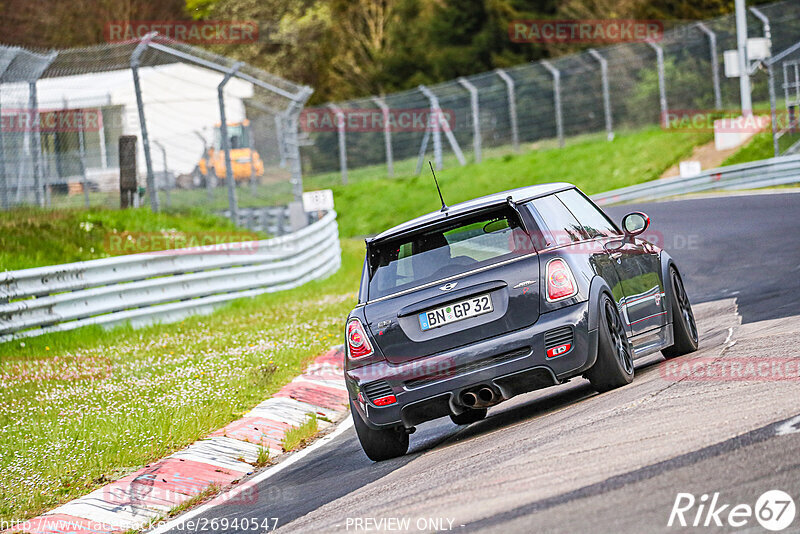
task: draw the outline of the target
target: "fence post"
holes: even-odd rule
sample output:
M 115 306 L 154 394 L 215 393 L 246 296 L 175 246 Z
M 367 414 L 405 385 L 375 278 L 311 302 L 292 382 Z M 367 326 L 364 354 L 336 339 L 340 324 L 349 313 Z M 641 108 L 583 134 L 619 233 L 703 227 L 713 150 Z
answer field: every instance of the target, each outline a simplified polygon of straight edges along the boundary
M 155 36 L 157 32 L 151 32 L 141 39 L 131 55 L 130 63 L 133 79 L 139 118 L 143 149 L 145 157 L 147 187 L 152 211 L 157 213 L 159 210 L 159 200 L 155 185 L 148 133 L 144 110 L 141 88 L 138 72 L 139 62 L 141 56 L 148 47 L 150 42 Z
M 168 174 L 167 155 L 165 148 L 159 141 L 155 140 L 154 139 L 153 144 L 161 151 L 162 157 L 163 170 L 164 182 L 164 190 L 166 194 L 166 203 L 167 207 L 171 207 L 171 196 L 169 180 Z
M 53 52 L 48 56 L 42 56 L 42 61 L 32 73 L 28 79 L 29 93 L 29 110 L 33 113 L 32 122 L 33 128 L 30 145 L 34 178 L 35 197 L 37 205 L 41 207 L 45 206 L 45 201 L 47 194 L 43 181 L 41 165 L 41 135 L 39 121 L 37 82 L 46 69 L 56 57 L 57 52 Z
M 343 185 L 347 185 L 348 181 L 347 156 L 346 149 L 346 123 L 344 114 L 341 108 L 329 102 L 328 106 L 334 113 L 336 117 L 337 132 L 339 152 L 340 170 Z
M 561 80 L 560 71 L 556 68 L 547 60 L 542 60 L 541 63 L 551 74 L 553 78 L 554 101 L 556 129 L 559 145 L 559 147 L 563 148 L 565 143 L 564 139 L 563 122 L 561 99 Z
M 461 85 L 470 93 L 471 110 L 473 126 L 473 143 L 474 159 L 476 163 L 482 162 L 482 142 L 480 124 L 479 95 L 476 87 L 464 77 L 459 77 L 457 81 Z
M 310 87 L 304 86 L 299 94 L 292 100 L 284 113 L 286 117 L 286 126 L 283 131 L 284 133 L 284 145 L 287 161 L 290 169 L 293 194 L 295 202 L 302 202 L 303 188 L 302 165 L 299 147 L 300 146 L 298 136 L 299 122 L 298 118 L 306 102 L 313 92 Z
M 371 99 L 380 109 L 382 113 L 384 126 L 384 133 L 385 149 L 387 168 L 388 177 L 394 177 L 393 158 L 393 154 L 391 136 L 390 114 L 388 106 L 382 98 L 372 97 Z
M 213 200 L 213 188 L 211 182 L 211 162 L 208 156 L 208 147 L 206 139 L 199 130 L 194 130 L 195 135 L 199 137 L 203 145 L 203 154 L 202 158 L 205 162 L 206 172 L 205 185 L 207 193 L 207 199 L 210 204 Z
M 495 71 L 501 78 L 505 82 L 507 89 L 508 106 L 513 148 L 515 152 L 519 152 L 519 141 L 516 104 L 515 89 L 515 84 L 510 75 L 502 69 L 496 69 Z
M 79 158 L 82 178 L 83 180 L 82 186 L 84 194 L 85 206 L 88 210 L 90 207 L 89 184 L 85 159 L 85 134 L 82 126 L 78 133 L 79 137 Z
M 286 148 L 284 145 L 283 129 L 284 127 L 283 123 L 283 119 L 280 114 L 276 113 L 274 116 L 274 121 L 276 129 L 276 134 L 279 156 L 279 165 L 281 168 L 285 168 L 287 164 L 286 157 Z
M 441 133 L 439 124 L 434 124 L 440 112 L 440 108 L 438 98 L 426 87 L 421 84 L 418 88 L 429 101 L 430 111 L 430 115 L 428 120 L 426 129 L 432 133 L 434 149 L 434 159 L 437 171 L 441 169 L 443 165 L 442 158 Z M 420 168 L 419 161 L 418 162 L 418 168 Z
M 776 92 L 775 88 L 774 71 L 772 62 L 768 60 L 766 63 L 768 72 L 768 83 L 771 114 L 771 125 L 774 157 L 780 156 L 779 140 L 777 126 Z M 784 77 L 784 82 L 787 80 Z
M 659 91 L 659 99 L 661 114 L 661 120 L 662 126 L 666 128 L 668 123 L 668 108 L 666 95 L 663 48 L 660 46 L 648 41 L 647 44 L 656 52 L 657 60 Z
M 4 211 L 10 208 L 10 202 L 9 198 L 10 194 L 10 189 L 8 186 L 8 178 L 6 172 L 4 142 L 3 133 L 0 129 L 0 206 Z M 3 57 L 4 61 L 0 69 L 0 80 L 1 80 L 7 69 L 11 64 L 18 51 L 11 49 L 8 54 L 9 57 Z M 0 109 L 2 109 L 2 105 L 0 102 Z
M 607 61 L 596 49 L 589 49 L 588 53 L 600 63 L 604 107 L 605 123 L 607 138 L 610 142 L 614 138 L 613 127 L 613 123 L 611 109 L 608 76 L 608 70 Z
M 236 62 L 225 74 L 217 89 L 220 112 L 221 124 L 220 131 L 226 170 L 226 181 L 228 192 L 229 209 L 232 221 L 238 225 L 238 206 L 236 194 L 236 186 L 235 179 L 233 175 L 232 164 L 230 154 L 230 141 L 228 137 L 227 122 L 224 100 L 224 87 L 244 63 L 242 62 Z
M 427 122 L 426 132 L 432 132 L 434 143 L 434 155 L 438 169 L 442 169 L 442 158 L 441 131 L 444 130 L 445 134 L 452 149 L 461 166 L 465 166 L 466 162 L 462 152 L 450 128 L 449 124 L 444 117 L 437 97 L 430 89 L 423 85 L 417 87 L 430 102 L 430 116 Z M 424 156 L 424 148 L 427 144 L 427 136 L 424 136 L 417 167 L 421 170 L 422 159 Z
M 719 74 L 716 33 L 701 22 L 696 24 L 700 30 L 708 36 L 709 42 L 712 73 L 712 77 L 716 109 L 721 109 L 722 107 Z

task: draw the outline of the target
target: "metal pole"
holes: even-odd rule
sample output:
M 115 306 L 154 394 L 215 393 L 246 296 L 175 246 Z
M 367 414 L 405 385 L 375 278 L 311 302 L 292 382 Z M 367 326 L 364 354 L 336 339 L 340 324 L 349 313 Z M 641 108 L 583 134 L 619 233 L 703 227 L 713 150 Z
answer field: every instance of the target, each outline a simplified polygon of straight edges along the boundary
M 287 164 L 286 159 L 286 149 L 284 145 L 283 130 L 283 119 L 280 114 L 275 114 L 274 119 L 276 130 L 276 136 L 278 143 L 279 159 L 280 157 L 279 165 L 281 168 L 285 168 Z
M 250 181 L 251 191 L 254 196 L 257 192 L 256 173 L 256 167 L 255 156 L 256 152 L 255 147 L 255 137 L 254 137 L 252 125 L 250 125 L 248 132 L 249 136 L 250 154 L 250 168 L 251 174 Z
M 88 209 L 90 205 L 89 186 L 87 174 L 87 169 L 85 159 L 85 134 L 83 128 L 79 132 L 79 159 L 81 168 L 81 172 L 83 180 L 82 186 L 84 194 L 85 206 Z
M 8 185 L 8 178 L 6 172 L 4 142 L 4 138 L 2 130 L 0 130 L 0 205 L 4 211 L 10 207 L 10 189 Z M 6 58 L 4 63 L 0 69 L 0 81 L 3 75 L 13 60 L 17 53 L 14 49 L 6 51 Z M 2 105 L 0 103 L 0 109 L 2 109 Z
M 165 148 L 160 142 L 154 140 L 153 143 L 155 146 L 159 148 L 162 154 L 162 158 L 164 181 L 164 190 L 166 194 L 166 203 L 167 207 L 171 207 L 171 197 L 169 180 L 168 176 L 167 155 Z
M 205 163 L 206 170 L 205 185 L 207 193 L 207 197 L 209 204 L 213 201 L 213 188 L 211 182 L 211 162 L 208 156 L 208 147 L 206 139 L 201 132 L 194 130 L 194 133 L 199 137 L 203 144 L 203 159 Z
M 512 78 L 502 69 L 496 69 L 495 71 L 506 84 L 507 92 L 509 116 L 511 130 L 513 150 L 519 153 L 519 140 L 517 120 L 516 100 L 515 93 L 515 84 Z
M 230 154 L 230 141 L 228 137 L 227 122 L 224 99 L 224 87 L 235 74 L 240 67 L 245 64 L 242 62 L 236 62 L 226 73 L 218 86 L 218 96 L 220 112 L 221 124 L 220 130 L 226 170 L 226 181 L 228 192 L 229 207 L 230 217 L 234 224 L 238 224 L 238 206 L 236 194 L 235 179 L 233 175 L 232 164 Z
M 39 207 L 44 207 L 45 203 L 45 198 L 42 180 L 40 160 L 41 150 L 41 137 L 40 132 L 36 80 L 29 83 L 29 110 L 33 113 L 32 122 L 32 132 L 30 148 L 33 170 L 35 199 L 36 203 Z
M 302 111 L 304 105 L 313 92 L 310 87 L 304 86 L 297 98 L 291 101 L 284 114 L 286 118 L 286 126 L 284 129 L 284 144 L 286 151 L 287 161 L 290 169 L 292 189 L 295 202 L 302 202 L 303 188 L 302 165 L 299 147 L 298 131 L 299 127 L 299 116 Z
M 563 126 L 563 119 L 561 101 L 561 88 L 560 79 L 561 81 L 560 71 L 556 68 L 547 60 L 542 60 L 541 64 L 550 72 L 553 77 L 554 103 L 555 111 L 556 130 L 559 143 L 559 147 L 563 148 L 565 144 Z
M 604 105 L 605 125 L 607 133 L 607 138 L 610 142 L 614 137 L 609 88 L 607 60 L 595 49 L 589 49 L 588 51 L 600 64 L 601 69 L 602 85 L 603 99 Z
M 716 33 L 714 32 L 703 23 L 697 23 L 697 27 L 707 35 L 709 40 L 710 55 L 715 102 L 715 109 L 721 109 L 722 107 L 718 61 L 717 44 Z
M 464 77 L 460 77 L 457 81 L 461 85 L 470 93 L 471 110 L 473 126 L 473 143 L 474 159 L 476 163 L 482 162 L 482 141 L 480 125 L 479 94 L 476 87 Z
M 737 43 L 739 70 L 741 108 L 743 116 L 752 114 L 752 109 L 751 90 L 749 74 L 747 50 L 747 29 L 745 5 L 745 0 L 735 0 Z
M 762 11 L 755 7 L 750 7 L 749 9 L 762 23 L 764 37 L 771 42 L 771 31 L 770 22 L 768 18 Z
M 339 151 L 340 170 L 343 185 L 347 185 L 348 181 L 347 156 L 346 147 L 346 123 L 344 114 L 340 107 L 339 107 L 334 104 L 328 104 L 328 106 L 334 113 L 336 117 L 337 132 Z
M 442 156 L 441 137 L 440 133 L 443 130 L 454 153 L 461 166 L 466 165 L 466 161 L 455 137 L 451 130 L 450 125 L 445 118 L 440 106 L 438 99 L 434 93 L 424 85 L 420 85 L 419 88 L 425 97 L 429 99 L 431 106 L 431 116 L 428 121 L 427 131 L 431 130 L 433 132 L 434 144 L 434 155 L 437 162 L 438 168 L 441 168 Z M 418 161 L 418 167 L 421 160 L 420 158 Z M 420 154 L 425 154 L 422 150 Z M 424 145 L 428 142 L 423 142 Z
M 394 176 L 393 159 L 393 154 L 391 136 L 390 112 L 388 106 L 382 98 L 372 97 L 372 101 L 380 108 L 383 117 L 384 133 L 385 149 L 387 168 L 387 173 L 390 178 Z
M 771 111 L 771 124 L 773 143 L 773 148 L 774 156 L 776 157 L 780 156 L 779 140 L 777 128 L 776 92 L 775 88 L 774 71 L 772 62 L 767 62 L 767 67 L 769 79 L 768 81 L 770 105 Z
M 668 122 L 668 108 L 666 94 L 665 83 L 664 60 L 663 51 L 662 47 L 651 42 L 646 43 L 656 52 L 657 60 L 658 77 L 659 87 L 659 98 L 661 113 L 661 123 L 666 129 Z
M 141 56 L 148 47 L 151 41 L 157 33 L 153 31 L 144 37 L 135 48 L 131 56 L 130 65 L 132 73 L 137 104 L 144 155 L 145 155 L 147 187 L 152 211 L 156 213 L 159 211 L 159 202 L 158 195 L 156 190 L 148 135 L 143 103 L 141 88 L 138 72 L 139 62 Z M 134 198 L 138 198 L 137 194 Z

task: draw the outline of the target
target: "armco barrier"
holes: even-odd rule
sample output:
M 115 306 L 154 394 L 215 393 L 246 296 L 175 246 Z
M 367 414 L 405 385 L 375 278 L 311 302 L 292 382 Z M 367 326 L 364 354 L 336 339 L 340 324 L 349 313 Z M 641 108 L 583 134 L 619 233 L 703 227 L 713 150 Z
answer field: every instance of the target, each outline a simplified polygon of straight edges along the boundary
M 655 200 L 683 194 L 717 190 L 730 190 L 751 189 L 796 183 L 800 182 L 800 155 L 791 155 L 723 167 L 704 171 L 696 176 L 684 178 L 667 178 L 644 183 L 594 195 L 592 199 L 599 205 L 607 205 L 625 202 Z
M 320 220 L 296 232 L 267 240 L 209 248 L 203 247 L 121 256 L 96 260 L 0 273 L 0 342 L 95 324 L 110 326 L 127 323 L 137 326 L 154 322 L 170 322 L 193 314 L 206 313 L 218 306 L 234 299 L 293 288 L 336 271 L 341 261 L 336 214 L 330 211 Z

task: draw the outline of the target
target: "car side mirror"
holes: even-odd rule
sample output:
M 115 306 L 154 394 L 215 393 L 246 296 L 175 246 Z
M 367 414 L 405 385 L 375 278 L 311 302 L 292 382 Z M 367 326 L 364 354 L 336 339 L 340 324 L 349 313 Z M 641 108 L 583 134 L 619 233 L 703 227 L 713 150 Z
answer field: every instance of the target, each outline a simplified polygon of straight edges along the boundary
M 645 213 L 639 212 L 633 212 L 624 216 L 622 220 L 622 227 L 625 234 L 626 238 L 632 238 L 644 232 L 649 227 L 650 219 Z

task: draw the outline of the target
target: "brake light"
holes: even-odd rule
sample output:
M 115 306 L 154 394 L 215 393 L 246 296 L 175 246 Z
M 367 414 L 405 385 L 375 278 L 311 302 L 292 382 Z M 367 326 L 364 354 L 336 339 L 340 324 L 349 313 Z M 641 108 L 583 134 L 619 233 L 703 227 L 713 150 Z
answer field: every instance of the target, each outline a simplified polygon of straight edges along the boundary
M 564 299 L 573 296 L 577 293 L 577 286 L 571 271 L 566 263 L 563 259 L 557 258 L 550 261 L 547 265 L 546 273 L 547 281 L 547 297 L 548 301 L 555 301 Z
M 387 395 L 389 396 L 382 397 L 374 400 L 373 403 L 377 406 L 384 406 L 388 405 L 393 404 L 396 402 L 396 397 L 393 395 Z
M 373 353 L 373 349 L 370 343 L 360 319 L 354 318 L 347 323 L 346 335 L 349 355 L 351 359 L 355 359 L 368 356 Z

